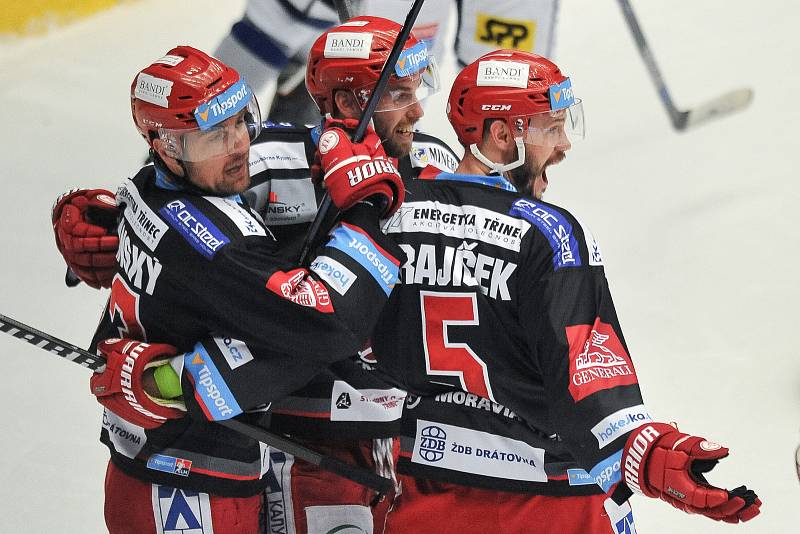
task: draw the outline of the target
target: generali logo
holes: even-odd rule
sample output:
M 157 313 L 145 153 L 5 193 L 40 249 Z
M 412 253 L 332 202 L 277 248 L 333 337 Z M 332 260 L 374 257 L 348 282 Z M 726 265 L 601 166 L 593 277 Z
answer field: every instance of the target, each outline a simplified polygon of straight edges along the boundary
M 585 324 L 566 327 L 566 334 L 569 345 L 570 369 L 570 379 L 569 390 L 575 402 L 601 390 L 637 383 L 637 378 L 629 356 L 612 326 L 597 318 L 593 325 Z

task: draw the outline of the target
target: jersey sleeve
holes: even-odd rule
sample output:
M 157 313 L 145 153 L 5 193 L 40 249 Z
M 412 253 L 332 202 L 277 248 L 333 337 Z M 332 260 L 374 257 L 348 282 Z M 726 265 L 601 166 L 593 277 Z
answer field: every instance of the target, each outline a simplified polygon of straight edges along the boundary
M 254 229 L 254 235 L 241 236 L 242 229 L 219 213 L 204 212 L 185 198 L 182 203 L 184 214 L 168 221 L 192 220 L 200 222 L 209 234 L 201 244 L 176 231 L 170 244 L 178 249 L 183 257 L 181 272 L 170 277 L 170 282 L 178 285 L 198 317 L 215 336 L 197 343 L 185 356 L 182 382 L 190 413 L 210 419 L 226 419 L 244 411 L 279 398 L 301 387 L 317 373 L 331 363 L 354 355 L 369 337 L 379 314 L 397 279 L 399 262 L 395 246 L 378 230 L 378 209 L 362 204 L 348 211 L 330 234 L 326 243 L 313 254 L 309 269 L 294 265 L 276 253 L 276 244 Z
M 622 333 L 604 271 L 601 251 L 591 233 L 574 216 L 543 203 L 522 200 L 517 203 L 518 211 L 538 228 L 531 238 L 535 241 L 526 260 L 527 279 L 520 282 L 520 319 L 537 365 L 541 369 L 547 399 L 556 431 L 581 466 L 606 493 L 619 481 L 622 448 L 629 432 L 650 419 L 642 400 L 634 367 Z

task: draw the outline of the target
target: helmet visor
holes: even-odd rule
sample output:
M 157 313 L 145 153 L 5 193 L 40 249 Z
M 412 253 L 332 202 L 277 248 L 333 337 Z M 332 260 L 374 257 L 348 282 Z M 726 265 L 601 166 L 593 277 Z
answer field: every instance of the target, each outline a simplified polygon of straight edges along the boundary
M 438 67 L 435 58 L 426 47 L 423 41 L 402 52 L 395 66 L 393 75 L 379 101 L 375 111 L 380 112 L 399 110 L 413 105 L 422 103 L 425 99 L 439 91 L 441 87 Z M 365 106 L 374 88 L 374 84 L 354 90 L 361 107 Z
M 198 127 L 189 129 L 158 129 L 159 138 L 163 139 L 171 156 L 183 161 L 196 162 L 225 156 L 248 149 L 250 144 L 261 132 L 261 117 L 258 103 L 249 87 L 241 81 L 224 92 L 195 109 L 194 114 Z
M 515 119 L 517 127 L 522 130 L 525 143 L 545 147 L 554 147 L 566 145 L 585 137 L 585 124 L 582 103 L 581 99 L 575 99 L 573 103 L 567 107 L 554 111 L 549 111 Z

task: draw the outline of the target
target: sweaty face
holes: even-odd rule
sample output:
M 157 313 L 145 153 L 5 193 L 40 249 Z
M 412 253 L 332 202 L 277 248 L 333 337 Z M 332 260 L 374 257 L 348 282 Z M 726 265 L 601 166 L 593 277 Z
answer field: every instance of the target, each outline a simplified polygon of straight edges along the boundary
M 393 80 L 379 102 L 377 109 L 387 109 L 402 103 L 403 107 L 376 112 L 373 117 L 373 121 L 376 132 L 381 139 L 387 155 L 398 158 L 402 157 L 410 153 L 413 137 L 413 127 L 425 113 L 415 95 L 415 91 L 419 83 L 418 79 Z
M 194 131 L 186 134 L 184 139 L 185 161 L 189 181 L 201 189 L 223 196 L 241 193 L 250 186 L 248 159 L 250 144 L 248 129 L 243 112 L 206 131 Z
M 534 124 L 553 140 L 546 145 L 536 144 L 525 142 L 525 161 L 523 165 L 509 171 L 509 177 L 521 193 L 530 195 L 537 199 L 541 200 L 548 185 L 547 167 L 555 165 L 566 159 L 566 152 L 571 148 L 571 144 L 563 128 L 564 122 L 564 117 L 553 117 L 545 114 L 533 119 Z

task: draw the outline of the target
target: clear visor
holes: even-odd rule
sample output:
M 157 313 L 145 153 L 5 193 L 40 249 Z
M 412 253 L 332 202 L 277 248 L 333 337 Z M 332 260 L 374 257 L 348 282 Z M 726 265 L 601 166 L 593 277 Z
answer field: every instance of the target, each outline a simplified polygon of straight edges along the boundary
M 440 90 L 440 80 L 437 64 L 433 56 L 427 56 L 426 64 L 416 71 L 407 75 L 393 76 L 379 101 L 375 111 L 382 112 L 398 110 L 421 103 L 427 98 Z M 358 101 L 363 108 L 366 104 L 372 92 L 374 85 L 354 90 L 354 92 Z M 396 68 L 396 75 L 403 70 Z
M 581 99 L 575 99 L 574 103 L 568 107 L 560 110 L 540 113 L 533 115 L 514 119 L 517 130 L 522 132 L 525 143 L 538 146 L 549 147 L 556 147 L 570 144 L 576 140 L 582 140 L 585 136 L 585 124 Z
M 234 110 L 219 122 L 212 124 L 198 120 L 199 127 L 191 129 L 170 129 L 162 128 L 158 130 L 159 137 L 165 142 L 168 154 L 179 160 L 191 162 L 195 162 L 224 157 L 237 153 L 246 153 L 249 149 L 250 142 L 258 136 L 261 130 L 261 119 L 260 110 L 256 99 L 251 96 L 247 101 L 242 103 L 238 111 Z M 201 111 L 207 117 L 207 112 Z

